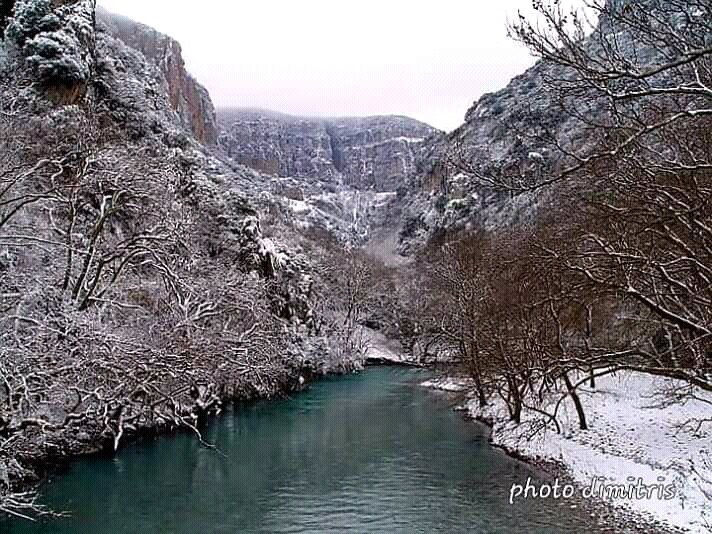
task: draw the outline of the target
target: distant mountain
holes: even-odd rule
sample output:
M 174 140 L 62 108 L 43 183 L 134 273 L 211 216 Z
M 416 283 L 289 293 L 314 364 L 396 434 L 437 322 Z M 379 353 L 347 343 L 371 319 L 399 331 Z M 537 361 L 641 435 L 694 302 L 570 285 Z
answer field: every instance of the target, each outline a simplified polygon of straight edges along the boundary
M 328 184 L 342 184 L 359 190 L 392 191 L 404 186 L 418 172 L 419 154 L 425 144 L 442 135 L 439 130 L 411 118 L 399 116 L 379 116 L 359 118 L 329 118 L 299 117 L 269 111 L 252 109 L 227 109 L 218 111 L 218 120 L 221 130 L 219 144 L 226 155 L 236 161 L 273 176 L 316 179 Z
M 531 221 L 547 202 L 557 202 L 558 194 L 554 188 L 539 192 L 503 191 L 488 187 L 488 179 L 505 177 L 522 187 L 545 179 L 560 171 L 566 153 L 584 153 L 596 143 L 596 124 L 610 103 L 601 93 L 581 83 L 577 87 L 578 91 L 562 95 L 551 81 L 571 81 L 576 77 L 570 69 L 550 61 L 539 60 L 536 64 L 511 80 L 503 89 L 480 96 L 466 112 L 463 124 L 452 132 L 434 139 L 422 149 L 420 172 L 409 185 L 401 206 L 399 248 L 402 253 L 417 250 L 435 234 L 479 227 L 492 228 Z M 663 55 L 658 45 L 640 41 L 634 31 L 626 30 L 615 34 L 615 46 L 628 58 L 632 65 L 651 65 Z M 604 16 L 592 34 L 584 40 L 584 46 L 594 57 L 598 54 L 605 55 L 600 38 L 611 39 L 610 21 Z M 635 3 L 630 0 L 606 0 L 611 10 L 622 10 Z M 654 10 L 661 0 L 644 0 L 649 9 Z

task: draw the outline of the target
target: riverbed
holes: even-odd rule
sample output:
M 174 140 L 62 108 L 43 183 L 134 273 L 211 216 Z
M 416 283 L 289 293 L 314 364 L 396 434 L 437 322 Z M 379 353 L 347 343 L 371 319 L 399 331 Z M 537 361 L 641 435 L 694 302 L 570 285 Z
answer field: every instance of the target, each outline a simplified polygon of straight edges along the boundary
M 212 421 L 203 436 L 218 449 L 203 448 L 193 434 L 187 433 L 140 442 L 121 450 L 115 458 L 91 457 L 78 460 L 50 479 L 41 489 L 41 502 L 70 516 L 31 523 L 16 520 L 0 522 L 0 532 L 19 533 L 112 533 L 359 533 L 532 533 L 611 532 L 570 501 L 521 500 L 510 506 L 508 499 L 512 483 L 545 482 L 547 476 L 488 445 L 488 430 L 453 411 L 446 397 L 416 385 L 428 376 L 427 371 L 394 367 L 375 367 L 358 374 L 321 380 L 291 399 L 240 404 Z

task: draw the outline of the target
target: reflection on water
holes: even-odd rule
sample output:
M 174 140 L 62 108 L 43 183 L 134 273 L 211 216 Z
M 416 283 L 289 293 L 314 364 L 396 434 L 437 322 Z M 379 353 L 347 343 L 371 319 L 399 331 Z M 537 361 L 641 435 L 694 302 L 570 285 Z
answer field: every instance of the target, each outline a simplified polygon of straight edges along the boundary
M 71 510 L 71 517 L 37 524 L 0 521 L 0 531 L 12 533 L 241 533 L 436 533 L 531 533 L 596 532 L 596 527 L 566 503 L 522 501 L 511 507 L 507 501 L 510 484 L 540 476 L 487 445 L 486 431 L 455 414 L 441 397 L 412 385 L 423 376 L 421 371 L 392 368 L 373 368 L 361 374 L 321 381 L 291 400 L 244 405 L 216 420 L 204 434 L 223 454 L 202 448 L 188 433 L 128 447 L 114 459 L 88 458 L 79 461 L 45 487 L 42 501 L 56 509 Z

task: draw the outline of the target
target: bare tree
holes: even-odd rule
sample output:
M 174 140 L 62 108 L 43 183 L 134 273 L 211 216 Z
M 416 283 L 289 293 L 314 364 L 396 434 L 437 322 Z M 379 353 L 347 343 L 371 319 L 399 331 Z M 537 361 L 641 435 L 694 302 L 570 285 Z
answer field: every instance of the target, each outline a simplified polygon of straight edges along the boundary
M 609 322 L 617 334 L 605 340 L 588 338 L 589 352 L 611 365 L 670 376 L 709 390 L 712 382 L 710 271 L 712 244 L 709 226 L 712 192 L 710 188 L 709 115 L 712 51 L 709 46 L 711 2 L 674 0 L 669 2 L 591 2 L 588 11 L 565 12 L 559 2 L 534 2 L 538 17 L 533 22 L 522 17 L 511 29 L 512 35 L 541 57 L 546 65 L 554 65 L 546 82 L 566 113 L 591 135 L 575 144 L 557 138 L 555 131 L 548 138 L 551 151 L 557 155 L 557 164 L 546 172 L 527 175 L 512 173 L 488 174 L 482 186 L 527 195 L 548 187 L 557 198 L 574 199 L 559 208 L 562 241 L 574 246 L 544 245 L 560 265 L 582 277 L 593 300 L 599 299 L 611 314 L 623 315 L 625 319 Z M 468 169 L 476 180 L 485 175 L 476 168 Z
M 487 253 L 491 245 L 484 233 L 457 237 L 444 243 L 433 243 L 426 257 L 428 278 L 420 289 L 428 304 L 424 311 L 428 315 L 421 333 L 426 343 L 435 343 L 439 349 L 457 356 L 457 360 L 465 366 L 474 383 L 480 405 L 486 405 L 488 394 L 485 383 L 485 373 L 480 330 L 484 315 L 483 305 L 490 289 L 488 277 Z

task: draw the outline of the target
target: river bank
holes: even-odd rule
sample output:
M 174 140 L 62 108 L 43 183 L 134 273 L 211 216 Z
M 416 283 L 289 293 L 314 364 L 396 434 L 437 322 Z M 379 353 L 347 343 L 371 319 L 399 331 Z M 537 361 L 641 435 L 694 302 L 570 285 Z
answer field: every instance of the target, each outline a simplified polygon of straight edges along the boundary
M 247 375 L 229 388 L 221 388 L 221 393 L 207 405 L 200 405 L 201 398 L 194 399 L 193 405 L 181 405 L 179 409 L 184 413 L 185 425 L 179 425 L 170 420 L 151 419 L 143 421 L 141 425 L 133 425 L 121 434 L 120 449 L 139 445 L 143 441 L 150 441 L 160 437 L 184 434 L 189 436 L 203 447 L 211 448 L 212 444 L 206 441 L 202 433 L 205 427 L 233 406 L 246 402 L 283 399 L 304 390 L 309 384 L 326 376 L 342 374 L 362 369 L 364 364 L 351 363 L 354 367 L 334 369 L 317 368 L 301 365 L 284 365 L 271 370 L 269 380 L 251 378 Z M 83 420 L 81 425 L 74 425 L 55 429 L 39 428 L 33 432 L 31 427 L 22 437 L 21 454 L 16 455 L 12 462 L 0 462 L 0 489 L 6 489 L 17 495 L 31 495 L 56 473 L 63 471 L 70 464 L 84 457 L 113 458 L 117 453 L 115 436 L 107 435 L 104 421 L 98 418 Z M 44 513 L 54 514 L 57 510 L 47 509 L 28 500 L 29 506 L 26 510 L 4 510 L 8 513 L 29 521 Z
M 542 435 L 541 439 L 533 439 L 507 422 L 506 409 L 502 403 L 494 403 L 485 410 L 481 410 L 468 396 L 471 385 L 466 380 L 449 378 L 413 382 L 456 395 L 461 410 L 470 417 L 486 424 L 490 429 L 487 435 L 489 444 L 504 451 L 509 456 L 527 463 L 542 473 L 538 483 L 550 483 L 558 479 L 561 484 L 576 484 L 580 489 L 593 477 L 613 474 L 621 478 L 637 472 L 629 464 L 621 463 L 623 459 L 636 460 L 622 455 L 613 438 L 618 431 L 628 435 L 637 422 L 645 420 L 640 412 L 655 408 L 638 406 L 634 412 L 629 412 L 625 423 L 629 428 L 606 427 L 617 420 L 611 416 L 632 401 L 630 391 L 638 392 L 639 402 L 641 389 L 651 384 L 633 384 L 629 381 L 622 381 L 617 388 L 607 382 L 600 382 L 595 392 L 589 392 L 586 403 L 593 429 L 588 441 L 582 441 L 568 412 L 562 411 L 562 425 L 566 434 L 560 437 L 550 430 Z M 595 520 L 597 525 L 608 525 L 609 530 L 604 526 L 602 532 L 660 533 L 683 532 L 679 527 L 689 526 L 678 517 L 673 521 L 657 514 L 597 498 L 578 499 L 562 504 Z M 105 442 L 89 440 L 89 433 L 56 437 L 58 456 L 39 456 L 35 474 L 44 479 L 79 456 L 95 455 L 107 446 Z M 245 387 L 235 389 L 244 393 L 239 396 L 222 400 L 228 412 L 234 403 L 261 398 L 285 398 L 309 386 L 320 375 L 295 368 L 285 369 L 280 381 L 273 382 L 268 390 Z M 403 365 L 408 363 L 406 358 L 399 357 L 395 347 L 384 346 L 380 339 L 375 339 L 368 354 L 390 361 L 405 373 L 421 373 L 426 371 L 409 370 Z M 176 432 L 176 428 L 149 428 L 126 436 L 125 444 Z M 596 440 L 596 431 L 601 428 L 608 428 L 608 441 Z M 524 504 L 545 509 L 553 503 L 537 500 Z M 211 417 L 204 428 L 222 424 L 222 417 Z M 520 474 L 510 480 L 511 484 L 523 484 L 528 477 Z M 680 487 L 686 504 L 691 503 L 689 488 Z M 604 456 L 595 456 L 601 452 L 598 448 L 607 443 L 611 446 Z M 201 447 L 194 434 L 188 430 L 185 437 Z M 509 488 L 503 487 L 498 489 L 500 499 L 507 496 Z M 358 429 L 366 433 L 369 422 L 365 421 Z M 593 466 L 598 471 L 582 470 L 580 465 Z M 524 422 L 533 423 L 532 414 L 525 414 Z M 650 452 L 659 447 L 654 441 L 649 441 Z M 209 431 L 204 437 L 207 443 L 214 443 Z M 669 423 L 680 422 L 681 414 Z M 141 449 L 141 443 L 128 448 Z M 390 366 L 382 366 L 374 370 L 386 369 Z M 591 401 L 600 397 L 600 404 Z M 674 453 L 667 445 L 668 454 Z M 705 532 L 699 529 L 689 532 Z M 449 406 L 440 406 L 445 411 Z M 148 439 L 148 444 L 156 440 Z
M 424 386 L 461 395 L 460 409 L 469 417 L 485 424 L 491 429 L 490 442 L 512 456 L 542 467 L 553 474 L 571 481 L 581 493 L 588 487 L 588 498 L 579 500 L 583 505 L 610 510 L 619 525 L 652 525 L 665 532 L 686 532 L 703 533 L 712 531 L 712 465 L 709 461 L 710 429 L 696 424 L 711 412 L 705 399 L 679 404 L 663 403 L 655 393 L 660 393 L 678 385 L 662 378 L 630 373 L 601 378 L 594 389 L 582 388 L 581 394 L 590 428 L 584 432 L 577 428 L 577 419 L 573 407 L 564 402 L 559 415 L 560 433 L 545 422 L 540 414 L 525 409 L 520 426 L 510 422 L 504 401 L 495 398 L 485 409 L 468 395 L 472 385 L 465 379 L 445 378 L 428 381 Z M 638 485 L 648 488 L 657 486 L 668 487 L 669 495 L 662 494 L 629 496 L 615 495 L 620 489 Z M 543 409 L 551 407 L 559 398 L 545 398 Z

